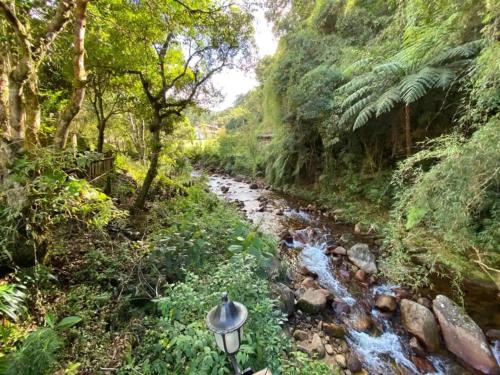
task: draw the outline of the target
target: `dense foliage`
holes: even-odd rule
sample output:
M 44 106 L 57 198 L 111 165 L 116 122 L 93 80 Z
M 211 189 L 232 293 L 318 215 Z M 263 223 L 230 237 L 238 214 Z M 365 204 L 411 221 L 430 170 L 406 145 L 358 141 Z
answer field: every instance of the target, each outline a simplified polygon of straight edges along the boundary
M 216 142 L 208 143 L 196 160 L 235 173 L 263 176 L 274 186 L 345 211 L 348 218 L 381 224 L 391 239 L 385 272 L 400 281 L 411 281 L 417 285 L 428 281 L 428 273 L 445 269 L 457 279 L 466 274 L 497 279 L 499 260 L 494 244 L 498 242 L 498 139 L 499 81 L 493 67 L 498 70 L 498 6 L 486 1 L 461 1 L 421 2 L 321 0 L 317 1 L 267 2 L 268 15 L 281 37 L 276 54 L 261 61 L 258 70 L 260 85 L 233 107 L 214 117 L 225 126 L 225 131 Z M 447 267 L 435 267 L 437 259 Z M 420 266 L 413 264 L 418 257 Z

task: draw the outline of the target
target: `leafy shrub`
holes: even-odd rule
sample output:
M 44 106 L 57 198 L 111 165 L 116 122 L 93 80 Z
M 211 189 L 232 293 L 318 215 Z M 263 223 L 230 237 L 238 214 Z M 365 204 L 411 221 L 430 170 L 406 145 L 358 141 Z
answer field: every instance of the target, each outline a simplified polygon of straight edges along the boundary
M 283 374 L 290 375 L 339 375 L 343 372 L 338 368 L 333 368 L 325 363 L 320 361 L 310 359 L 306 354 L 299 352 L 295 352 L 291 354 L 290 359 L 284 361 L 282 368 Z
M 17 320 L 18 314 L 24 310 L 23 302 L 26 295 L 23 289 L 25 288 L 21 285 L 2 283 L 0 286 L 0 316 L 6 316 L 14 320 Z
M 475 267 L 471 267 L 473 263 L 479 263 L 487 273 L 489 267 L 498 267 L 500 260 L 497 247 L 500 236 L 498 195 L 500 184 L 500 175 L 498 167 L 500 163 L 500 120 L 492 119 L 478 130 L 466 141 L 451 136 L 439 138 L 427 144 L 427 148 L 402 162 L 394 177 L 394 183 L 396 187 L 396 202 L 393 212 L 393 230 L 391 236 L 395 243 L 393 254 L 389 257 L 386 272 L 395 278 L 408 277 L 415 274 L 415 270 L 433 270 L 432 265 L 438 260 L 447 265 L 452 273 L 460 275 Z M 407 262 L 416 257 L 425 263 L 423 269 L 418 267 L 414 268 Z
M 108 223 L 114 217 L 123 216 L 124 213 L 115 208 L 110 198 L 98 190 L 94 188 L 86 181 L 75 176 L 89 161 L 94 159 L 94 154 L 84 155 L 76 159 L 69 153 L 57 153 L 50 149 L 39 148 L 36 154 L 26 155 L 16 160 L 9 171 L 8 175 L 0 187 L 0 219 L 3 224 L 0 228 L 0 264 L 12 263 L 28 264 L 33 261 L 33 251 L 37 252 L 39 256 L 43 256 L 53 228 L 57 224 L 70 221 L 99 229 Z
M 226 259 L 235 253 L 251 254 L 257 258 L 262 265 L 270 255 L 275 247 L 273 241 L 251 230 L 247 222 L 238 214 L 231 210 L 214 195 L 206 192 L 198 184 L 188 189 L 187 197 L 179 197 L 160 207 L 156 210 L 157 221 L 162 227 L 166 227 L 155 232 L 154 249 L 149 257 L 148 264 L 154 265 L 161 275 L 165 275 L 170 280 L 179 280 L 188 271 L 204 272 L 218 262 Z
M 214 268 L 211 274 L 199 275 L 188 273 L 184 282 L 180 282 L 169 288 L 165 297 L 156 300 L 162 316 L 157 326 L 148 332 L 162 345 L 156 352 L 145 346 L 138 348 L 140 355 L 136 360 L 140 372 L 154 374 L 223 374 L 228 372 L 229 364 L 225 355 L 216 347 L 214 337 L 208 330 L 205 323 L 205 315 L 213 306 L 219 303 L 222 292 L 227 291 L 231 299 L 236 300 L 246 305 L 249 311 L 249 319 L 243 330 L 243 339 L 241 348 L 237 356 L 239 363 L 243 366 L 251 366 L 256 369 L 268 366 L 276 370 L 280 368 L 280 361 L 289 344 L 280 328 L 281 314 L 275 310 L 273 301 L 269 299 L 266 280 L 257 276 L 258 264 L 256 258 L 250 255 L 238 255 Z
M 53 321 L 55 320 L 49 315 L 45 318 L 49 327 L 40 327 L 35 331 L 30 333 L 22 343 L 21 347 L 7 356 L 0 359 L 0 369 L 4 375 L 39 375 L 48 374 L 55 364 L 59 350 L 63 347 L 63 342 L 59 335 L 60 332 L 68 329 L 81 321 L 81 317 L 73 316 L 67 317 L 58 322 Z

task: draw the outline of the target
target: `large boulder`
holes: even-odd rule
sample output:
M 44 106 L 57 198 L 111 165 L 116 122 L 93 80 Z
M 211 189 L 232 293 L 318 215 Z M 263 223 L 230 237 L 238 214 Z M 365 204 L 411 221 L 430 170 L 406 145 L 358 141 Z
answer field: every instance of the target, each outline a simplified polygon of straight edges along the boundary
M 397 302 L 395 297 L 388 295 L 380 295 L 376 298 L 375 305 L 379 310 L 387 312 L 392 312 L 396 310 L 397 306 Z
M 324 289 L 311 289 L 306 289 L 297 302 L 297 307 L 304 312 L 311 314 L 315 314 L 319 313 L 325 309 L 327 303 L 329 298 L 331 297 L 330 292 Z
M 424 343 L 426 347 L 429 351 L 434 352 L 439 349 L 439 329 L 434 316 L 428 308 L 413 301 L 406 299 L 402 299 L 400 306 L 402 323 L 406 330 L 417 337 L 420 341 Z
M 433 302 L 433 309 L 440 324 L 441 328 L 447 348 L 458 357 L 473 368 L 485 374 L 500 374 L 500 369 L 488 345 L 485 335 L 476 323 L 467 315 L 450 299 L 442 295 L 438 295 Z
M 288 316 L 292 316 L 295 311 L 295 299 L 294 292 L 287 286 L 281 283 L 271 284 L 271 294 L 278 302 L 278 307 L 282 312 Z
M 377 268 L 374 255 L 369 249 L 368 245 L 361 243 L 357 243 L 348 250 L 347 254 L 351 262 L 364 271 L 369 274 L 377 272 Z

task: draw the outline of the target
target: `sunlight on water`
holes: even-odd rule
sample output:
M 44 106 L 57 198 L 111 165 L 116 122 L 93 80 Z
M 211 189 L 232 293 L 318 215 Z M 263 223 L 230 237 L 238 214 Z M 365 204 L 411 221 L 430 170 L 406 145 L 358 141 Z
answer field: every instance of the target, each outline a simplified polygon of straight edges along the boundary
M 397 363 L 418 374 L 419 372 L 415 366 L 404 354 L 403 348 L 398 336 L 391 332 L 384 332 L 381 336 L 375 337 L 363 332 L 351 331 L 349 334 L 348 341 L 361 358 L 363 363 L 368 367 L 370 371 L 381 374 L 393 373 L 394 371 L 388 362 L 382 357 L 386 356 L 391 357 Z
M 318 282 L 333 293 L 335 297 L 343 300 L 350 305 L 354 305 L 356 301 L 342 284 L 333 276 L 330 267 L 329 257 L 323 253 L 327 244 L 321 243 L 316 245 L 308 244 L 307 243 L 300 254 L 300 262 L 308 269 L 318 275 Z M 302 244 L 297 244 L 297 246 L 305 246 Z

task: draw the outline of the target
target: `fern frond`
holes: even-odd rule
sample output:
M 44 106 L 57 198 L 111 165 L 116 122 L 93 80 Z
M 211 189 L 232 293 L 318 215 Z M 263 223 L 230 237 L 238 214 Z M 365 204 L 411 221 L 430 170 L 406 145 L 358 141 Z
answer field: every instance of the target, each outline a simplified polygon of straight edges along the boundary
M 453 70 L 445 68 L 441 68 L 425 67 L 419 71 L 404 78 L 400 84 L 400 88 L 404 102 L 408 104 L 416 101 L 426 94 L 430 89 L 437 88 L 441 88 L 443 89 L 449 86 L 455 78 L 455 74 Z
M 348 96 L 342 103 L 342 107 L 343 109 L 349 106 L 358 101 L 362 98 L 364 97 L 372 91 L 372 87 L 368 86 L 364 86 L 359 89 Z
M 444 50 L 435 57 L 429 60 L 428 63 L 430 65 L 442 65 L 452 61 L 457 60 L 468 59 L 477 55 L 480 51 L 484 43 L 484 40 L 476 40 L 474 41 L 468 42 L 458 46 L 445 48 Z
M 398 76 L 404 73 L 405 69 L 404 65 L 401 62 L 397 61 L 390 61 L 383 64 L 378 65 L 373 69 L 373 73 L 379 75 L 385 76 L 390 75 Z
M 340 119 L 340 124 L 343 125 L 347 123 L 351 118 L 358 114 L 368 105 L 372 103 L 375 98 L 375 94 L 371 94 L 355 103 L 345 111 L 342 115 Z
M 377 100 L 375 104 L 376 108 L 376 115 L 377 117 L 384 113 L 388 112 L 393 109 L 396 104 L 402 100 L 401 91 L 399 86 L 393 86 L 384 92 Z
M 376 107 L 374 103 L 371 103 L 373 104 L 367 106 L 360 111 L 353 126 L 353 130 L 355 130 L 363 126 L 375 115 L 376 111 Z
M 375 76 L 370 72 L 356 77 L 351 80 L 345 84 L 339 87 L 336 91 L 339 94 L 349 94 L 354 92 L 361 88 L 370 84 L 375 80 Z

